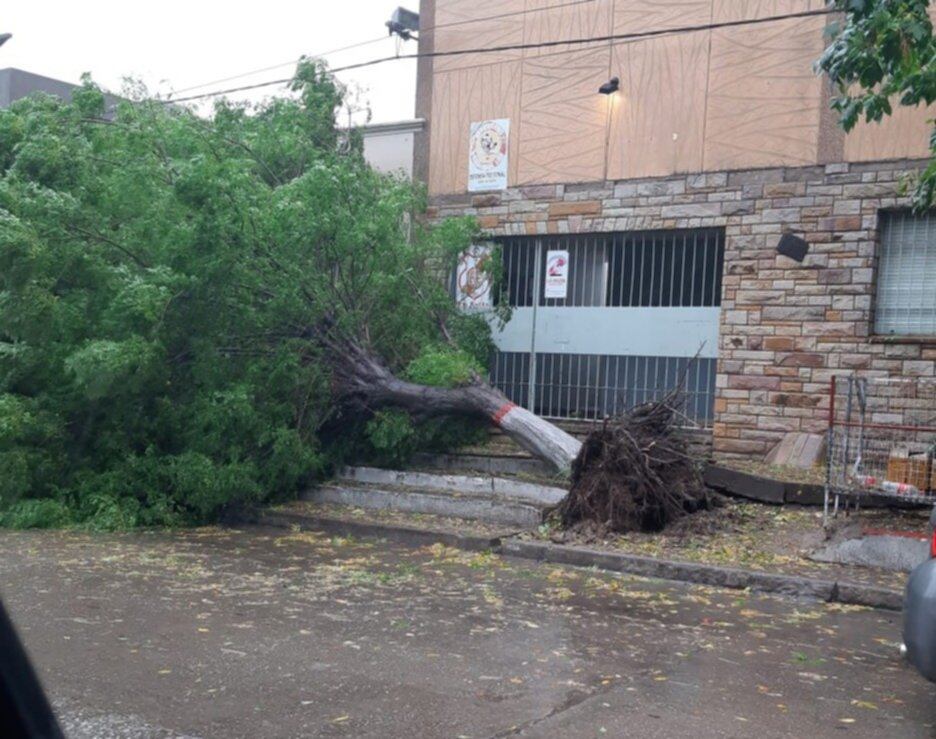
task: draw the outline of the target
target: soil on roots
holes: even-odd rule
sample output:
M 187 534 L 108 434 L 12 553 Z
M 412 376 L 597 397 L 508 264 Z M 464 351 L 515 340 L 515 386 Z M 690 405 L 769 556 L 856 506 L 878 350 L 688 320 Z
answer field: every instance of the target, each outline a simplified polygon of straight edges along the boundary
M 586 437 L 579 455 L 573 463 L 570 493 L 559 506 L 557 513 L 564 527 L 590 531 L 595 534 L 636 531 L 651 532 L 660 531 L 673 522 L 689 514 L 713 508 L 720 500 L 707 489 L 702 480 L 701 464 L 689 453 L 685 436 L 680 433 L 682 395 L 676 390 L 659 400 L 639 406 L 621 416 L 607 420 Z

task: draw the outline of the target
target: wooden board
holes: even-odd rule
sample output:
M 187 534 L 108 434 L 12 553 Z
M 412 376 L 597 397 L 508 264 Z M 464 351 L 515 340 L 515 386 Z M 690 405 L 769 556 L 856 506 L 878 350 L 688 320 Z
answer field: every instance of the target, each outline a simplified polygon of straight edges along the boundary
M 522 43 L 524 26 L 523 15 L 508 15 L 504 17 L 491 17 L 522 12 L 525 8 L 525 0 L 441 0 L 436 3 L 434 30 L 427 30 L 426 35 L 432 38 L 435 51 L 462 50 L 517 45 Z M 517 49 L 495 53 L 473 54 L 438 57 L 432 61 L 435 73 L 512 61 L 522 59 L 522 52 Z
M 532 57 L 524 60 L 522 79 L 522 107 L 519 130 L 520 160 L 516 184 L 586 181 L 604 179 L 609 98 L 597 93 L 597 87 L 608 78 L 610 48 L 605 47 Z
M 756 19 L 786 15 L 812 10 L 822 10 L 826 4 L 825 0 L 713 0 L 712 7 L 712 23 L 720 23 L 748 19 Z
M 524 21 L 523 44 L 531 44 L 570 39 L 580 39 L 609 35 L 611 26 L 612 0 L 593 0 L 589 2 L 572 5 L 554 0 L 527 0 Z M 608 46 L 607 41 L 599 44 L 581 45 L 577 44 L 524 50 L 524 57 L 547 55 L 569 51 L 579 51 L 600 46 Z
M 817 162 L 821 99 L 821 79 L 812 71 L 812 62 L 822 53 L 824 18 L 809 18 L 778 22 L 763 26 L 721 29 L 713 31 L 708 92 L 703 166 L 707 170 L 751 168 L 784 165 L 809 165 Z
M 500 118 L 511 118 L 508 179 L 511 184 L 516 184 L 519 158 L 519 133 L 517 125 L 520 117 L 520 61 L 467 69 L 455 70 L 435 75 L 432 105 L 429 189 L 433 194 L 465 192 L 467 188 L 469 132 L 470 122 Z
M 609 140 L 608 178 L 615 179 L 664 175 L 676 172 L 692 172 L 701 170 L 703 153 L 703 122 L 705 115 L 705 92 L 708 74 L 709 33 L 660 38 L 636 43 L 617 44 L 614 48 L 612 71 L 621 78 L 621 91 L 610 100 L 613 107 Z
M 614 3 L 613 20 L 613 33 L 618 34 L 667 29 L 690 26 L 704 25 L 710 23 L 712 15 L 712 0 L 671 0 L 667 1 L 655 0 L 618 0 Z M 745 3 L 749 0 L 731 0 L 737 3 Z
M 854 129 L 845 136 L 845 160 L 850 161 L 871 161 L 891 159 L 929 157 L 929 138 L 934 127 L 930 122 L 936 115 L 936 107 L 925 108 L 921 106 L 917 108 L 902 107 L 895 104 L 893 114 L 879 123 L 859 122 Z
M 880 124 L 861 124 L 843 140 L 828 109 L 828 94 L 812 66 L 824 50 L 827 16 L 688 33 L 627 42 L 512 50 L 433 59 L 429 193 L 434 194 L 465 192 L 467 185 L 467 141 L 470 122 L 492 118 L 511 118 L 509 185 L 589 181 L 659 176 L 685 172 L 735 170 L 775 166 L 800 166 L 832 161 L 866 161 L 927 157 L 932 110 L 895 108 L 894 116 Z M 555 0 L 436 0 L 434 30 L 426 30 L 438 51 L 522 44 L 761 18 L 824 7 L 824 0 L 604 0 L 571 5 Z M 621 78 L 621 91 L 612 102 L 596 91 L 611 75 Z

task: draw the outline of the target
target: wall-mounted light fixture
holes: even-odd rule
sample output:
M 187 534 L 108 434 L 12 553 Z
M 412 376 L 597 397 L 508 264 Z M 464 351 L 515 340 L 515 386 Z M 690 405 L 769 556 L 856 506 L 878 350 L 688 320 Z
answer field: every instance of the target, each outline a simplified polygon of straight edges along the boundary
M 607 82 L 601 85 L 598 90 L 599 93 L 605 95 L 610 95 L 618 91 L 620 87 L 620 80 L 617 76 L 613 77 Z
M 776 249 L 778 253 L 789 258 L 799 262 L 803 261 L 809 249 L 809 244 L 803 239 L 790 233 L 786 233 L 781 238 Z
M 419 14 L 408 10 L 402 7 L 398 7 L 392 14 L 391 19 L 384 24 L 388 27 L 390 35 L 396 35 L 405 40 L 416 39 L 413 33 L 419 31 Z

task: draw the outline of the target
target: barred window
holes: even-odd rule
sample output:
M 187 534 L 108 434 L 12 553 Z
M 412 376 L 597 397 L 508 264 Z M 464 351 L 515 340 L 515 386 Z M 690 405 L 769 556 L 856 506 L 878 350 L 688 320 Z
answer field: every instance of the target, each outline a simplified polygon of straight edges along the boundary
M 915 215 L 908 212 L 881 213 L 881 243 L 876 292 L 875 333 L 882 335 L 936 335 L 936 214 Z
M 538 240 L 550 249 L 568 250 L 570 259 L 568 295 L 564 300 L 539 296 L 539 306 L 562 307 L 601 306 L 608 307 L 716 307 L 720 305 L 724 248 L 724 229 L 687 229 L 547 237 L 543 239 L 525 236 L 502 238 L 504 266 L 501 300 L 506 298 L 513 307 L 533 306 Z M 545 267 L 546 251 L 544 247 L 539 256 L 541 274 Z

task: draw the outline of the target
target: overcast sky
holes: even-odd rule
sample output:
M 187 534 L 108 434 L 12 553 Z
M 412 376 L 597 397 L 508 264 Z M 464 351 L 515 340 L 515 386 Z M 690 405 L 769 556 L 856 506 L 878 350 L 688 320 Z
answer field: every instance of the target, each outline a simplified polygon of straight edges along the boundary
M 384 24 L 398 3 L 391 0 L 271 0 L 257 1 L 155 0 L 148 2 L 89 0 L 3 0 L 0 13 L 0 31 L 15 34 L 0 50 L 0 68 L 14 67 L 75 83 L 86 70 L 105 88 L 118 92 L 126 75 L 141 79 L 151 91 L 165 94 L 274 65 L 284 65 L 241 78 L 178 93 L 177 97 L 290 76 L 300 54 L 314 55 L 351 44 L 381 39 L 358 48 L 325 56 L 333 67 L 395 54 L 396 40 L 388 38 Z M 415 61 L 404 60 L 339 74 L 340 80 L 361 85 L 372 110 L 374 123 L 412 118 L 414 110 Z M 271 87 L 250 93 L 234 93 L 231 98 L 256 100 L 284 88 Z M 415 52 L 416 44 L 412 40 L 403 46 L 404 52 Z M 418 0 L 402 4 L 418 11 Z

